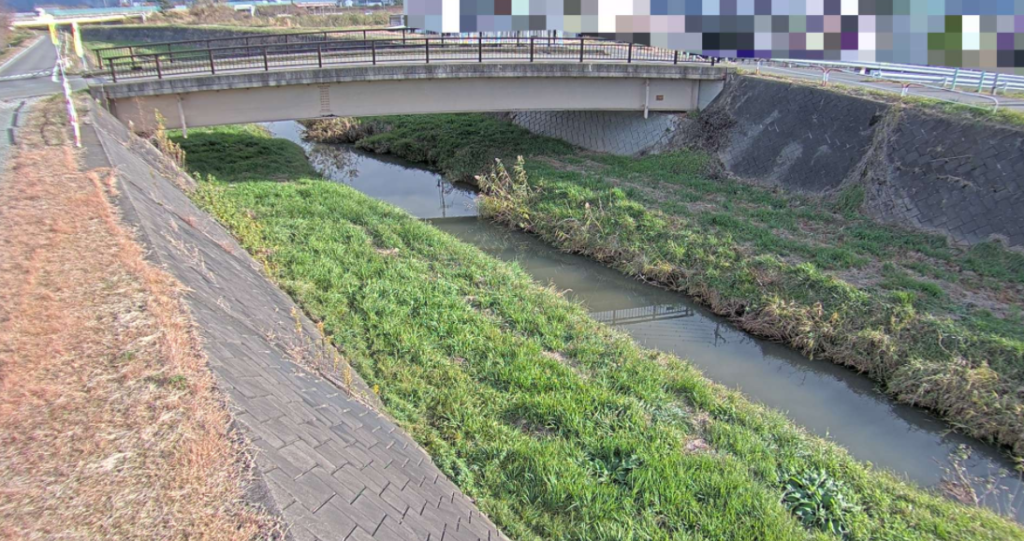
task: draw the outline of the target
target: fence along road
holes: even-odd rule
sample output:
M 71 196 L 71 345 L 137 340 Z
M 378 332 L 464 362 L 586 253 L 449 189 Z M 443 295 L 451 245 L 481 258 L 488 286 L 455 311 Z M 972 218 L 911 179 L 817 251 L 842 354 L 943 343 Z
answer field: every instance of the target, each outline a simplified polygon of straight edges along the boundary
M 953 84 L 952 75 L 942 75 L 946 70 L 941 68 L 906 66 L 906 72 L 890 65 L 882 71 L 852 63 L 814 63 L 798 60 L 778 60 L 770 62 L 763 62 L 757 69 L 762 73 L 820 81 L 827 75 L 829 82 L 862 87 L 876 90 L 937 100 L 989 109 L 1005 108 L 1024 113 L 1024 99 L 991 93 L 966 91 L 955 88 L 943 88 L 944 84 Z M 999 79 L 993 74 L 977 75 L 962 69 L 956 87 L 977 89 L 980 82 L 982 90 L 990 92 L 993 85 L 1003 92 L 1017 90 L 1019 84 L 1024 88 L 1024 82 L 1018 83 L 1016 79 L 1000 74 Z M 936 75 L 927 76 L 920 73 L 937 69 Z M 868 73 L 857 73 L 865 69 Z

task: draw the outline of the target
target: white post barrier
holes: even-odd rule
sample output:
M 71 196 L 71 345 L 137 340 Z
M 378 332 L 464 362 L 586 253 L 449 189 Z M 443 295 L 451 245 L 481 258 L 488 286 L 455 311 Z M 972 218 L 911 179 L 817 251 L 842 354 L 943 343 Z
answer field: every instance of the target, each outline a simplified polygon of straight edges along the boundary
M 54 75 L 56 75 L 56 68 L 59 67 L 59 69 L 65 100 L 69 122 L 73 128 L 74 140 L 76 148 L 81 148 L 81 134 L 79 120 L 73 101 L 72 91 L 65 71 L 64 58 L 61 45 L 66 45 L 63 39 L 61 44 L 55 47 L 57 55 L 57 62 Z

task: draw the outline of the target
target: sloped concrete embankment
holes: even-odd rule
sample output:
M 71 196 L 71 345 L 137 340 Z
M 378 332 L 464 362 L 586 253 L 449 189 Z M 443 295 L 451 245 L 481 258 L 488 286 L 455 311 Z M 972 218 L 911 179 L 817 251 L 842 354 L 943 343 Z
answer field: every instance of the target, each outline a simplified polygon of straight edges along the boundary
M 151 252 L 151 257 L 189 289 L 186 300 L 200 331 L 212 370 L 238 425 L 254 446 L 256 471 L 261 479 L 252 496 L 281 515 L 293 539 L 496 540 L 505 538 L 459 489 L 443 475 L 416 443 L 379 410 L 373 393 L 334 355 L 313 323 L 303 316 L 294 303 L 262 274 L 260 265 L 214 220 L 196 207 L 183 191 L 193 182 L 148 143 L 134 136 L 103 109 L 92 106 L 84 134 L 92 167 L 114 166 L 124 219 L 138 228 L 139 239 Z
M 867 195 L 864 210 L 876 218 L 947 235 L 955 241 L 969 244 L 997 238 L 1012 246 L 1024 246 L 1024 174 L 1024 130 L 1010 126 L 944 115 L 797 84 L 737 76 L 693 124 L 682 130 L 676 143 L 712 151 L 729 173 L 750 181 L 813 194 L 829 194 L 852 184 L 863 184 Z

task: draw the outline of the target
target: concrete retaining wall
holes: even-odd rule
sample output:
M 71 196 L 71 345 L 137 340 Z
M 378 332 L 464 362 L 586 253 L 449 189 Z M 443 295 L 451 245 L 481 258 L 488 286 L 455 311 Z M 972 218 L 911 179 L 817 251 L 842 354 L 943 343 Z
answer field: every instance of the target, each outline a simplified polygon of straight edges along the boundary
M 948 235 L 957 242 L 976 243 L 997 236 L 1012 246 L 1024 246 L 1024 130 L 973 119 L 945 116 L 802 85 L 748 77 L 736 77 L 693 124 L 684 129 L 672 144 L 701 148 L 717 155 L 726 171 L 740 178 L 802 192 L 829 194 L 855 182 L 866 186 L 865 211 L 881 219 Z
M 881 149 L 878 164 L 865 170 L 871 211 L 881 217 L 944 233 L 960 242 L 975 243 L 997 235 L 1012 246 L 1024 246 L 1024 130 L 932 115 L 906 109 L 902 113 Z
M 506 117 L 515 124 L 538 134 L 561 139 L 586 149 L 620 155 L 641 155 L 657 152 L 666 147 L 685 120 L 685 115 L 666 113 L 651 113 L 646 120 L 641 112 L 552 111 L 523 111 L 509 113 Z

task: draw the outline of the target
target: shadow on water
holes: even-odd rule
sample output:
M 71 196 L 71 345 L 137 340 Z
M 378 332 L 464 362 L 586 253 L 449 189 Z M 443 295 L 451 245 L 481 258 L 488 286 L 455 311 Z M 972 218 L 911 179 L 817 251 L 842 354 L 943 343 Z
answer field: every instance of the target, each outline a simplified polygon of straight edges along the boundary
M 748 398 L 787 413 L 794 422 L 847 448 L 853 456 L 905 477 L 925 487 L 938 488 L 950 456 L 963 444 L 974 450 L 966 465 L 972 475 L 981 478 L 1003 471 L 1013 472 L 1013 463 L 996 448 L 951 431 L 945 423 L 919 409 L 898 404 L 876 390 L 871 380 L 830 362 L 813 361 L 786 346 L 752 337 L 684 296 L 636 281 L 588 259 L 559 252 L 533 237 L 476 219 L 472 191 L 459 189 L 444 181 L 438 174 L 402 162 L 360 152 L 348 146 L 312 144 L 300 141 L 301 127 L 286 137 L 304 145 L 314 166 L 325 175 L 429 220 L 434 226 L 502 260 L 513 261 L 542 284 L 551 284 L 588 308 L 593 317 L 629 333 L 640 344 L 688 359 L 713 381 L 741 390 Z M 1016 494 L 1022 485 L 1012 474 L 1000 482 L 1008 494 Z M 1009 498 L 1005 496 L 988 500 L 990 506 L 1006 510 Z M 288 133 L 289 129 L 272 127 L 274 135 Z

